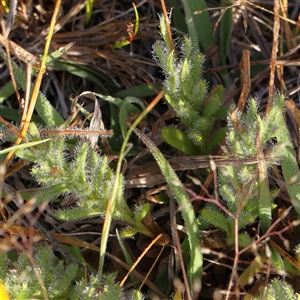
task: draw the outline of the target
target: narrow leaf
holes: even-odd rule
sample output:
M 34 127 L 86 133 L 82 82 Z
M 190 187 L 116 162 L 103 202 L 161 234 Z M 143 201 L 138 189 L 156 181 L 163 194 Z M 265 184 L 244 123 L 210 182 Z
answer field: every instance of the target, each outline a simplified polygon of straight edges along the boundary
M 39 141 L 30 142 L 22 144 L 5 149 L 1 151 L 0 150 L 0 155 L 3 154 L 13 151 L 16 151 L 31 147 L 46 142 L 50 140 L 50 138 L 47 139 Z
M 134 131 L 148 148 L 153 155 L 156 160 L 172 191 L 181 210 L 186 225 L 188 238 L 189 238 L 190 254 L 191 255 L 188 273 L 189 277 L 190 285 L 191 290 L 194 283 L 200 279 L 202 275 L 203 259 L 202 261 L 201 245 L 199 239 L 199 230 L 197 222 L 193 208 L 181 182 L 172 168 L 169 163 L 162 154 L 152 141 L 139 130 L 135 129 Z
M 199 149 L 191 140 L 186 133 L 185 133 L 178 129 L 174 128 L 163 128 L 161 132 L 163 138 L 168 144 L 177 149 L 189 155 L 198 155 L 199 153 Z

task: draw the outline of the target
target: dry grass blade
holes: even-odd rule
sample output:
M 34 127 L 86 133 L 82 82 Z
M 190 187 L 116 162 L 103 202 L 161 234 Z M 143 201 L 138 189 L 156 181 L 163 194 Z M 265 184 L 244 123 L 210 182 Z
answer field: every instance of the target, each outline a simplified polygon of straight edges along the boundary
M 212 162 L 218 167 L 230 166 L 255 164 L 259 162 L 260 160 L 256 158 L 245 158 L 220 156 L 200 157 L 202 156 L 190 156 L 188 157 L 176 157 L 168 160 L 174 171 L 185 170 L 192 170 L 204 168 L 210 168 Z M 137 181 L 133 178 L 139 178 L 140 182 L 144 177 L 146 181 L 147 178 L 155 176 L 160 174 L 160 170 L 156 163 L 150 163 L 148 164 L 144 164 L 141 166 L 135 166 L 130 168 L 127 173 L 126 178 L 128 180 L 127 185 L 128 188 L 133 188 L 137 186 L 133 184 L 131 187 L 130 182 L 137 184 Z M 161 185 L 163 182 L 159 180 Z
M 269 93 L 266 111 L 266 113 L 268 113 L 272 104 L 273 99 L 274 87 L 275 70 L 276 66 L 275 64 L 277 56 L 278 47 L 279 33 L 280 26 L 279 17 L 280 5 L 279 0 L 274 0 L 274 14 L 273 35 L 272 55 L 271 60 L 270 74 L 269 89 Z
M 39 69 L 40 65 L 40 60 L 32 54 L 17 44 L 12 41 L 8 40 L 6 41 L 5 37 L 1 34 L 0 35 L 0 42 L 3 46 L 7 48 L 8 47 L 11 53 L 15 55 L 16 57 L 22 61 L 27 64 L 31 64 L 34 68 Z
M 63 136 L 67 136 L 69 135 L 74 136 L 78 135 L 79 136 L 91 136 L 96 135 L 107 136 L 111 136 L 113 135 L 113 131 L 111 130 L 98 130 L 75 128 L 72 128 L 68 129 L 42 129 L 40 132 L 41 134 L 46 135 Z
M 6 48 L 8 47 L 10 52 L 16 56 L 19 59 L 26 64 L 31 64 L 34 68 L 39 69 L 40 67 L 40 60 L 35 56 L 14 42 L 8 39 L 6 40 L 4 36 L 1 33 L 0 35 L 0 44 L 1 44 Z
M 11 75 L 11 79 L 19 105 L 22 107 L 22 103 L 20 95 L 18 89 L 16 81 L 12 68 L 12 64 L 10 54 L 10 47 L 7 47 L 7 43 L 8 45 L 9 43 L 6 37 L 5 27 L 3 22 L 1 18 L 1 26 L 4 33 L 4 36 L 2 35 L 1 34 L 2 40 L 1 44 L 5 47 L 6 47 L 8 68 Z M 2 52 L 2 49 L 1 50 Z
M 251 85 L 250 66 L 250 51 L 245 49 L 243 51 L 243 55 L 241 59 L 239 67 L 240 67 L 241 77 L 241 81 L 242 89 L 240 97 L 238 101 L 237 108 L 241 111 L 243 111 L 247 98 L 248 100 L 249 93 L 251 89 Z

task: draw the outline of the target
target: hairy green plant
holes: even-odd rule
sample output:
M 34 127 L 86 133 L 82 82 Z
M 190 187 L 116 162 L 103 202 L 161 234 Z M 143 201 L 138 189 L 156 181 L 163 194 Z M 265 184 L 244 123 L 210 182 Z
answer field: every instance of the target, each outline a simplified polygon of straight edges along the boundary
M 140 232 L 148 236 L 153 237 L 153 235 L 142 222 L 140 216 L 142 210 L 144 216 L 149 210 L 149 206 L 141 206 L 137 211 L 137 218 L 128 206 L 123 197 L 124 181 L 121 174 L 115 175 L 109 166 L 108 161 L 106 156 L 100 156 L 95 150 L 90 147 L 88 142 L 79 142 L 71 152 L 67 149 L 67 144 L 62 137 L 58 137 L 52 136 L 49 142 L 30 148 L 23 149 L 16 152 L 17 156 L 34 164 L 31 169 L 31 173 L 39 184 L 44 187 L 35 196 L 37 204 L 55 199 L 62 195 L 72 195 L 76 200 L 76 205 L 64 210 L 56 211 L 55 216 L 63 220 L 75 220 L 97 216 L 104 217 L 109 197 L 110 197 L 116 176 L 120 176 L 118 191 L 116 208 L 113 215 L 113 219 L 123 220 L 130 226 L 133 233 Z M 40 140 L 41 138 L 38 130 L 33 122 L 30 126 L 30 131 L 27 137 L 30 140 Z
M 111 274 L 109 275 L 103 275 L 100 281 L 98 277 L 92 276 L 87 280 L 82 280 L 78 282 L 75 288 L 76 293 L 76 297 L 71 299 L 82 300 L 80 299 L 89 300 L 97 300 L 95 299 L 104 300 L 117 300 L 121 299 L 136 300 L 142 300 L 143 298 L 142 294 L 137 290 L 123 292 L 122 288 L 114 282 L 116 274 Z
M 284 97 L 279 95 L 274 95 L 274 99 L 273 104 L 268 115 L 262 116 L 259 112 L 259 107 L 258 103 L 255 99 L 251 99 L 248 104 L 248 108 L 246 113 L 237 112 L 234 119 L 231 117 L 228 118 L 228 132 L 226 140 L 229 152 L 237 157 L 237 165 L 224 167 L 219 169 L 219 182 L 220 186 L 219 191 L 226 206 L 231 214 L 231 216 L 225 216 L 212 205 L 208 205 L 201 213 L 201 218 L 217 227 L 221 228 L 227 233 L 227 244 L 231 246 L 234 242 L 236 221 L 239 230 L 245 226 L 252 223 L 259 216 L 263 230 L 267 230 L 271 224 L 271 211 L 273 208 L 272 201 L 280 190 L 271 191 L 269 186 L 267 170 L 270 166 L 280 159 L 283 161 L 286 150 L 286 143 L 283 143 L 280 137 L 287 131 L 283 116 Z M 238 164 L 238 157 L 257 157 L 257 163 L 252 165 L 242 165 Z M 246 246 L 252 241 L 244 234 L 239 234 L 239 246 Z M 278 141 L 275 145 L 274 139 Z M 285 137 L 286 141 L 290 138 Z M 288 163 L 292 166 L 291 162 Z
M 8 258 L 7 254 L 0 254 L 0 280 L 4 285 L 11 298 L 17 300 L 26 299 L 45 299 L 46 294 L 48 299 L 59 300 L 64 300 L 68 299 L 77 300 L 103 300 L 107 299 L 112 300 L 127 299 L 138 300 L 142 299 L 141 293 L 137 291 L 128 291 L 124 292 L 122 288 L 114 281 L 116 274 L 107 275 L 100 278 L 92 275 L 87 279 L 80 279 L 77 264 L 67 263 L 57 258 L 50 247 L 39 246 L 35 250 L 33 260 L 29 260 L 25 254 L 20 254 L 16 262 Z
M 50 248 L 41 246 L 36 249 L 33 259 L 36 265 L 33 266 L 25 254 L 20 255 L 16 263 L 10 261 L 5 254 L 0 254 L 0 266 L 1 264 L 0 281 L 4 284 L 12 299 L 44 299 L 44 295 L 42 291 L 44 289 L 50 299 L 71 299 L 75 296 L 73 282 L 76 278 L 78 268 L 76 264 L 69 263 L 66 267 L 63 261 L 59 261 Z M 41 281 L 37 280 L 40 276 Z M 11 264 L 15 267 L 12 269 Z
M 212 90 L 208 96 L 207 84 L 202 77 L 202 69 L 204 61 L 204 57 L 197 49 L 188 37 L 184 37 L 180 45 L 180 54 L 173 50 L 169 43 L 164 17 L 160 16 L 160 24 L 161 34 L 164 41 L 156 41 L 153 47 L 154 56 L 157 60 L 165 75 L 164 88 L 165 97 L 168 102 L 176 112 L 178 116 L 186 126 L 188 131 L 188 135 L 195 145 L 199 146 L 202 154 L 209 153 L 209 142 L 210 132 L 214 121 L 221 108 L 221 100 L 223 92 L 223 88 L 219 86 Z M 223 139 L 219 137 L 218 141 L 220 144 Z
M 261 287 L 259 296 L 255 297 L 251 297 L 251 300 L 262 300 L 266 299 L 271 300 L 283 299 L 288 300 L 295 300 L 300 299 L 300 296 L 294 292 L 294 290 L 290 284 L 289 284 L 285 281 L 275 277 L 267 287 Z

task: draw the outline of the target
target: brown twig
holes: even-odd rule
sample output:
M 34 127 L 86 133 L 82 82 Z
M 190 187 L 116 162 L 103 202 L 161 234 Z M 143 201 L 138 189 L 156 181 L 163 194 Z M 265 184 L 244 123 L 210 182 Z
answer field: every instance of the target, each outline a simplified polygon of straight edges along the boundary
M 239 100 L 238 101 L 237 107 L 239 111 L 243 111 L 244 107 L 250 91 L 251 89 L 251 84 L 250 65 L 250 51 L 245 49 L 244 48 L 242 57 L 239 65 L 241 76 L 241 83 L 242 89 Z

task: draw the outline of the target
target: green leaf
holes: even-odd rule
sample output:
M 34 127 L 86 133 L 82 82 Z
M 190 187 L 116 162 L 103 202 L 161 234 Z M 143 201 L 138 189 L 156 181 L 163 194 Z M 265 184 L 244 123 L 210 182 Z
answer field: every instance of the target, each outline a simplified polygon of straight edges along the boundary
M 259 169 L 260 175 L 260 181 L 259 208 L 259 215 L 261 222 L 262 229 L 266 232 L 270 227 L 272 218 L 271 212 L 272 208 L 271 198 L 269 188 L 268 181 L 266 176 L 268 176 L 267 172 L 263 172 L 263 167 Z
M 185 58 L 182 64 L 180 75 L 180 79 L 182 84 L 182 90 L 185 95 L 190 95 L 192 88 L 192 83 L 190 74 L 190 69 L 187 58 L 186 60 Z
M 121 248 L 127 264 L 128 266 L 132 266 L 133 264 L 133 263 L 132 259 L 121 238 L 117 229 L 116 230 L 116 234 L 119 244 Z M 130 277 L 131 282 L 137 282 L 138 280 L 131 272 Z M 138 286 L 136 283 L 134 287 L 135 287 L 137 290 Z
M 164 15 L 161 15 L 160 19 L 159 17 L 160 31 L 161 35 L 166 45 L 168 50 L 171 51 L 172 49 L 169 39 L 166 26 L 166 21 L 168 20 L 165 20 Z M 161 56 L 161 58 L 164 54 L 163 51 L 161 47 L 159 47 L 161 51 L 160 50 Z M 157 43 L 156 44 L 157 46 L 161 46 L 161 44 Z
M 282 170 L 287 189 L 293 205 L 299 215 L 300 213 L 300 176 L 299 167 L 297 162 L 296 157 L 290 137 L 282 112 L 284 101 L 284 95 L 274 95 L 274 110 L 276 110 L 277 118 L 276 126 L 277 130 L 276 132 L 277 142 L 280 146 L 282 159 L 281 158 L 281 162 Z
M 266 262 L 267 264 L 268 259 L 265 254 L 264 250 L 263 250 L 258 253 L 255 258 L 242 274 L 240 276 L 238 279 L 238 282 L 239 286 L 243 287 L 253 282 L 255 276 L 260 272 L 263 267 Z M 280 299 L 285 299 L 283 298 L 277 298 Z
M 242 233 L 238 235 L 238 243 L 240 247 L 245 248 L 249 246 L 250 244 L 251 246 L 252 241 L 250 237 L 246 234 Z
M 39 144 L 45 143 L 46 142 L 50 140 L 49 138 L 44 140 L 39 141 L 29 142 L 25 143 L 15 146 L 10 147 L 6 149 L 0 151 L 0 155 L 3 154 L 7 153 L 11 151 L 18 151 L 35 146 Z
M 64 183 L 60 183 L 62 184 L 52 185 L 44 188 L 35 195 L 37 205 L 45 201 L 49 201 L 54 199 L 58 197 L 60 195 L 69 191 L 69 187 Z
M 223 230 L 228 234 L 226 235 L 230 235 L 231 230 L 229 226 L 229 224 L 228 217 L 225 216 L 221 213 L 215 210 L 211 209 L 203 209 L 201 212 L 201 216 L 202 216 L 204 220 L 208 222 L 214 226 Z
M 135 222 L 138 223 L 142 221 L 148 213 L 150 210 L 150 205 L 149 203 L 145 203 L 141 205 L 136 207 L 134 213 L 135 218 Z
M 238 243 L 239 247 L 245 248 L 249 246 L 253 241 L 251 239 L 247 234 L 241 233 L 242 234 L 238 234 Z M 226 244 L 229 246 L 233 246 L 236 242 L 236 239 L 234 235 L 234 231 L 233 229 L 234 223 L 232 223 L 232 226 L 231 235 L 228 235 L 226 240 Z
M 198 155 L 199 153 L 199 149 L 191 140 L 188 136 L 188 135 L 181 131 L 181 130 L 174 128 L 163 128 L 161 131 L 162 136 L 165 141 L 170 145 L 175 148 L 189 155 Z
M 276 250 L 275 248 L 271 246 L 270 248 L 271 252 L 271 258 L 272 264 L 275 268 L 277 270 L 285 271 L 285 267 L 281 256 Z
M 75 159 L 72 163 L 71 168 L 72 174 L 70 174 L 73 179 L 76 183 L 78 185 L 85 185 L 86 181 L 86 177 L 85 172 L 86 172 L 85 168 L 88 152 L 88 146 L 86 142 L 83 142 L 76 150 L 76 155 Z
M 198 44 L 199 42 L 204 51 L 209 47 L 214 44 L 214 40 L 212 26 L 208 12 L 208 11 L 204 10 L 207 8 L 205 2 L 206 1 L 185 0 L 181 0 L 182 4 L 184 8 L 185 16 L 186 21 L 187 19 L 187 23 L 189 34 L 193 42 L 194 49 L 199 53 L 200 53 Z M 198 10 L 202 10 L 201 14 L 195 15 L 194 12 Z
M 220 22 L 220 35 L 219 33 L 220 41 L 220 47 L 221 53 L 222 65 L 226 66 L 226 60 L 227 56 L 230 46 L 231 39 L 232 23 L 232 8 L 230 8 L 226 10 L 226 11 L 223 15 Z M 233 0 L 221 0 L 221 4 L 220 4 L 222 7 L 226 5 L 233 4 Z
M 126 97 L 123 102 L 120 108 L 119 119 L 119 123 L 120 125 L 123 138 L 125 138 L 125 136 L 127 132 L 127 126 L 125 122 L 125 120 L 127 120 L 129 115 L 132 114 L 139 112 L 139 109 L 135 106 L 132 104 L 138 104 L 141 108 L 143 111 L 145 108 L 145 106 L 141 100 L 135 97 Z
M 94 0 L 89 0 L 85 1 L 86 3 L 86 12 L 85 25 L 86 27 L 89 23 L 91 19 L 93 8 Z
M 21 117 L 17 109 L 13 109 L 9 108 L 6 106 L 0 105 L 0 115 L 6 119 L 7 120 L 16 121 L 14 122 L 20 123 L 21 119 Z M 33 115 L 32 118 L 33 121 L 39 124 L 45 124 L 41 118 L 37 115 Z M 11 85 L 11 82 L 10 83 Z
M 10 96 L 15 93 L 15 91 L 11 81 L 7 83 L 1 88 L 0 93 L 0 103 L 2 103 Z
M 46 65 L 50 65 L 51 63 L 59 58 L 74 45 L 74 42 L 73 42 L 71 43 L 70 43 L 65 46 L 61 47 L 57 50 L 53 52 L 47 56 Z
M 212 151 L 214 148 L 215 147 L 220 146 L 224 140 L 226 136 L 227 130 L 229 130 L 225 127 L 221 127 L 223 128 L 218 129 L 214 135 L 210 138 L 210 142 L 208 146 L 207 144 L 207 153 L 212 153 Z
M 181 182 L 172 168 L 169 163 L 162 154 L 152 141 L 140 131 L 135 128 L 135 132 L 148 148 L 153 155 L 156 160 L 172 191 L 181 210 L 182 216 L 185 221 L 187 232 L 189 238 L 190 254 L 190 262 L 188 272 L 189 280 L 191 289 L 195 283 L 198 282 L 202 275 L 203 259 L 202 261 L 201 247 L 199 239 L 199 230 L 196 219 L 195 214 L 188 195 L 187 195 Z
M 29 125 L 27 135 L 30 135 L 30 138 L 34 140 L 35 141 L 37 141 L 41 139 L 40 133 L 37 126 L 34 122 L 30 122 Z

